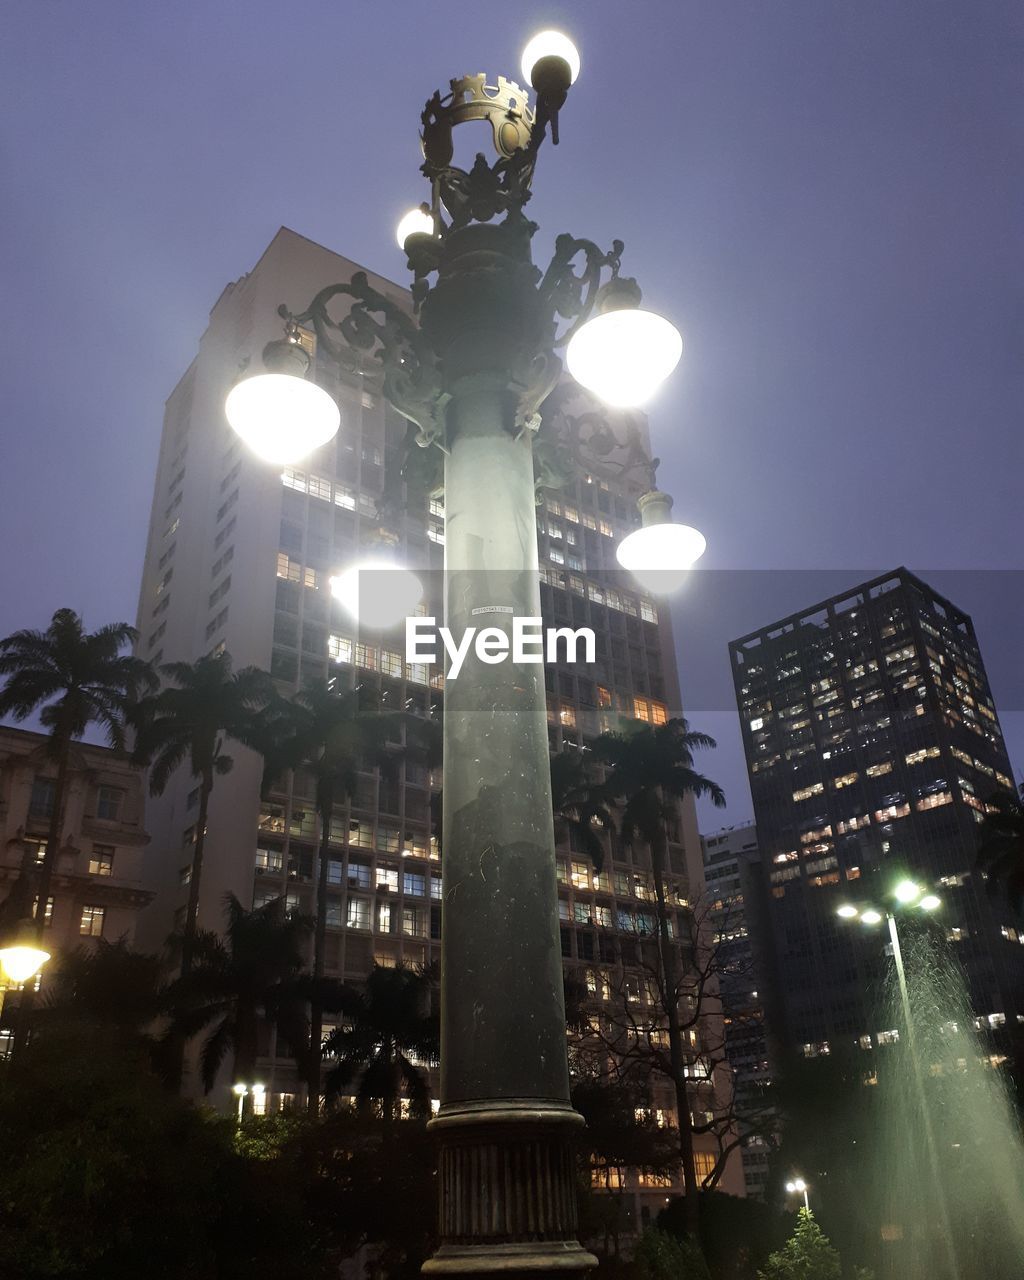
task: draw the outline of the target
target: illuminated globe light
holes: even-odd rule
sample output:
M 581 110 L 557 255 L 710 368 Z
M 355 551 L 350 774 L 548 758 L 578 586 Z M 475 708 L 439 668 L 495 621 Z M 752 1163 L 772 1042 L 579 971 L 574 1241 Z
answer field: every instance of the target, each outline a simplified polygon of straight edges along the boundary
M 422 209 L 417 207 L 405 213 L 398 223 L 396 230 L 396 240 L 400 249 L 404 249 L 407 239 L 413 235 L 425 235 L 433 237 L 435 233 L 434 219 Z
M 641 496 L 638 501 L 643 527 L 628 534 L 617 547 L 616 556 L 620 565 L 631 573 L 643 587 L 654 594 L 667 594 L 681 586 L 690 567 L 706 550 L 706 539 L 697 529 L 671 521 L 672 498 L 656 489 Z
M 384 556 L 380 556 L 351 567 L 330 580 L 333 596 L 354 619 L 371 627 L 383 629 L 393 626 L 414 613 L 423 596 L 422 584 L 416 574 Z
M 230 425 L 246 444 L 264 461 L 277 464 L 297 463 L 334 437 L 340 425 L 340 411 L 331 396 L 315 383 L 293 374 L 265 373 L 243 379 L 233 387 L 226 400 L 225 411 Z
M 634 531 L 621 542 L 616 551 L 617 560 L 621 566 L 631 572 L 640 584 L 654 594 L 667 594 L 679 588 L 685 580 L 690 567 L 706 551 L 706 539 L 699 531 L 689 526 L 673 523 L 668 523 Z
M 572 41 L 563 33 L 553 30 L 545 30 L 532 37 L 525 47 L 522 56 L 521 68 L 525 81 L 535 88 L 541 88 L 535 82 L 535 72 L 541 70 L 538 64 L 544 63 L 549 59 L 560 59 L 568 65 L 569 73 L 569 85 L 575 82 L 579 75 L 581 64 L 580 55 Z
M 50 958 L 50 953 L 34 944 L 23 942 L 0 948 L 0 968 L 7 979 L 14 984 L 23 984 L 35 977 Z
M 882 918 L 881 913 L 874 909 L 869 909 L 862 912 L 860 916 L 861 921 L 868 925 L 875 925 L 881 922 Z
M 844 919 L 855 919 L 859 914 L 858 910 L 854 905 L 846 904 L 838 908 L 837 915 Z
M 626 307 L 607 311 L 588 320 L 571 339 L 566 350 L 566 365 L 575 380 L 612 407 L 623 408 L 639 407 L 647 401 L 675 368 L 682 354 L 683 343 L 679 331 L 665 317 L 634 307 Z
M 921 897 L 922 889 L 912 881 L 908 880 L 903 880 L 895 887 L 894 895 L 899 903 L 906 905 L 914 904 Z
M 919 905 L 923 910 L 930 911 L 937 909 L 941 904 L 941 900 L 936 894 L 928 894 L 921 899 Z

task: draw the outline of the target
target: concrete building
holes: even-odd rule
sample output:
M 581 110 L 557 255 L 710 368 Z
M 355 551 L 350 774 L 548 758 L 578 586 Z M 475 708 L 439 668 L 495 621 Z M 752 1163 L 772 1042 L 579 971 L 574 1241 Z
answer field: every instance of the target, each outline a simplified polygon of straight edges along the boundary
M 771 970 L 770 947 L 766 945 L 761 888 L 761 872 L 756 825 L 750 823 L 723 829 L 702 839 L 706 890 L 710 906 L 709 914 L 718 950 L 718 983 L 721 996 L 726 1055 L 734 1076 L 735 1106 L 743 1135 L 742 1164 L 747 1197 L 766 1200 L 774 1125 L 767 1093 L 771 1083 L 765 1006 Z
M 880 942 L 836 920 L 836 907 L 856 897 L 863 881 L 909 872 L 941 894 L 944 930 L 966 972 L 978 1026 L 993 1029 L 1024 1022 L 1024 949 L 1020 924 L 1001 900 L 990 897 L 973 867 L 985 802 L 995 791 L 1012 792 L 1011 770 L 971 618 L 902 567 L 731 643 L 730 651 L 756 820 L 769 929 L 778 979 L 776 1006 L 768 1012 L 781 1045 L 809 1056 L 829 1052 L 837 1042 L 873 1047 L 895 1034 L 879 1024 L 873 1003 L 884 964 Z
M 54 958 L 96 938 L 134 942 L 139 911 L 154 897 L 142 884 L 142 856 L 149 839 L 144 826 L 143 777 L 122 753 L 98 745 L 75 743 L 72 752 L 64 810 L 63 833 L 46 910 L 47 944 Z M 44 755 L 45 735 L 9 727 L 0 727 L 0 897 L 5 900 L 20 876 L 43 860 L 54 801 L 56 766 Z M 0 1031 L 0 1056 L 9 1051 L 9 1035 Z
M 422 498 L 401 489 L 397 467 L 408 425 L 384 400 L 373 374 L 342 374 L 306 334 L 316 377 L 338 401 L 343 422 L 337 437 L 298 468 L 272 467 L 248 454 L 225 422 L 223 404 L 240 364 L 280 334 L 277 304 L 300 310 L 324 285 L 352 277 L 356 264 L 283 228 L 250 272 L 223 290 L 195 358 L 167 402 L 138 613 L 139 655 L 157 663 L 228 651 L 236 667 L 251 664 L 270 670 L 284 694 L 328 678 L 418 716 L 437 718 L 443 696 L 442 668 L 404 662 L 404 633 L 358 629 L 332 598 L 328 580 L 377 537 L 383 504 L 401 555 L 427 582 L 429 613 L 438 616 L 444 536 L 443 492 L 428 487 Z M 550 746 L 579 748 L 623 714 L 659 723 L 681 711 L 669 617 L 616 569 L 613 547 L 638 521 L 635 502 L 645 478 L 630 474 L 631 444 L 593 452 L 594 463 L 537 507 L 544 612 L 549 623 L 592 626 L 596 635 L 596 663 L 548 668 Z M 329 881 L 327 973 L 359 982 L 373 965 L 424 964 L 438 958 L 441 927 L 440 855 L 430 833 L 431 775 L 409 760 L 394 779 L 364 775 L 350 805 L 334 813 Z M 317 825 L 310 780 L 296 774 L 291 790 L 259 801 L 261 761 L 243 749 L 231 748 L 236 767 L 213 788 L 199 914 L 202 927 L 219 928 L 226 892 L 255 905 L 284 893 L 290 906 L 312 912 Z M 565 965 L 583 972 L 596 1001 L 608 984 L 593 974 L 622 965 L 622 933 L 642 928 L 652 895 L 649 871 L 617 851 L 602 877 L 566 845 L 558 854 Z M 157 948 L 184 911 L 196 809 L 195 781 L 183 769 L 147 812 L 153 836 L 145 877 L 155 897 L 143 924 L 144 945 Z M 678 839 L 672 846 L 672 892 L 680 910 L 702 884 L 699 836 L 692 806 L 681 813 Z M 298 1090 L 290 1066 L 271 1057 L 263 1061 L 272 1108 Z M 370 283 L 402 308 L 411 305 L 404 289 L 371 274 Z M 632 414 L 620 438 L 646 444 L 646 421 Z M 577 446 L 586 454 L 589 428 L 569 401 Z

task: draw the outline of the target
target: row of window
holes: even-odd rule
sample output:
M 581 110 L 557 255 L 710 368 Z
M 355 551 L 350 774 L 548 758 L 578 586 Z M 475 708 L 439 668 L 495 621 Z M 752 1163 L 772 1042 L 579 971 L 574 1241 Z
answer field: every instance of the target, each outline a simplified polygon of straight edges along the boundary
M 102 936 L 105 921 L 106 907 L 97 905 L 83 905 L 79 919 L 79 935 L 97 937 Z M 44 914 L 44 928 L 53 927 L 54 896 L 50 894 L 47 898 Z M 38 897 L 33 902 L 33 918 L 36 918 L 38 910 Z
M 29 816 L 33 818 L 48 818 L 52 816 L 55 799 L 56 780 L 37 775 L 33 781 L 29 805 Z M 108 786 L 101 786 L 96 789 L 96 819 L 108 821 L 120 821 L 125 794 L 124 789 Z

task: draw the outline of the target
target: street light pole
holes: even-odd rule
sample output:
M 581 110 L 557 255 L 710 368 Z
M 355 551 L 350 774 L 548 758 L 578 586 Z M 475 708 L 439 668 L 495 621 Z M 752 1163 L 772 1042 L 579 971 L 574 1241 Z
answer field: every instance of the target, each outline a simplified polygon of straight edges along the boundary
M 578 1243 L 572 1133 L 583 1122 L 570 1105 L 544 679 L 542 665 L 487 664 L 474 654 L 445 688 L 442 979 L 441 1106 L 433 1125 L 440 1138 L 441 1245 L 425 1272 L 580 1269 L 595 1263 Z M 512 619 L 541 617 L 531 439 L 515 423 L 516 400 L 509 386 L 509 357 L 537 327 L 536 278 L 526 238 L 503 226 L 467 226 L 446 244 L 436 294 L 424 308 L 423 327 L 441 343 L 445 364 L 452 372 L 445 470 L 445 621 L 454 634 L 482 621 L 511 640 Z
M 895 911 L 886 907 L 884 912 L 897 981 L 909 1055 L 925 1134 L 925 1144 L 941 1222 L 943 1239 L 952 1280 L 959 1280 L 960 1273 L 936 1140 L 926 1094 L 923 1069 L 914 1020 Z M 932 892 L 926 892 L 911 879 L 903 879 L 895 887 L 891 896 L 905 909 L 916 908 L 929 913 L 941 906 L 940 898 Z M 876 925 L 882 921 L 882 912 L 872 907 L 865 908 L 844 904 L 838 908 L 837 914 L 848 922 L 857 919 L 870 926 Z
M 949 1210 L 931 1115 L 926 1096 L 923 1070 L 912 1012 L 908 986 L 895 913 L 889 910 L 886 914 L 894 965 L 896 971 L 904 1024 L 907 1032 L 908 1046 L 925 1136 L 925 1143 L 938 1203 L 951 1277 L 959 1277 L 959 1266 L 954 1245 Z
M 264 351 L 265 373 L 236 384 L 226 407 L 233 428 L 273 462 L 298 460 L 302 441 L 327 439 L 335 418 L 303 377 L 310 361 L 298 347 L 300 326 L 315 330 L 318 357 L 333 358 L 351 376 L 380 373 L 384 395 L 416 428 L 414 442 L 443 464 L 446 521 L 443 621 L 453 636 L 475 626 L 505 660 L 487 661 L 482 642 L 445 686 L 440 1111 L 431 1124 L 440 1139 L 440 1245 L 423 1269 L 428 1273 L 521 1275 L 586 1269 L 597 1261 L 578 1244 L 573 1134 L 583 1122 L 570 1104 L 543 665 L 513 660 L 513 621 L 541 618 L 535 512 L 537 485 L 557 486 L 574 459 L 541 408 L 562 377 L 561 347 L 576 380 L 617 406 L 640 405 L 679 360 L 682 342 L 671 323 L 641 308 L 637 282 L 619 278 L 621 241 L 605 254 L 593 242 L 562 234 L 544 274 L 533 265 L 530 244 L 537 226 L 524 215 L 539 149 L 549 127 L 556 144 L 558 115 L 579 68 L 579 57 L 566 37 L 548 31 L 529 44 L 523 70 L 536 92 L 535 110 L 520 87 L 504 77 L 464 76 L 428 100 L 422 115 L 423 172 L 431 183 L 431 201 L 401 222 L 416 318 L 371 286 L 364 272 L 323 289 L 301 315 L 280 307 L 286 335 Z M 626 568 L 671 571 L 690 565 L 703 551 L 703 537 L 670 521 L 668 500 L 654 490 L 654 462 L 640 458 L 651 487 Z M 454 127 L 472 121 L 489 123 L 498 160 L 478 156 L 469 172 L 452 165 Z M 281 403 L 291 381 L 315 420 L 298 432 Z M 344 315 L 330 313 L 339 298 L 348 302 Z

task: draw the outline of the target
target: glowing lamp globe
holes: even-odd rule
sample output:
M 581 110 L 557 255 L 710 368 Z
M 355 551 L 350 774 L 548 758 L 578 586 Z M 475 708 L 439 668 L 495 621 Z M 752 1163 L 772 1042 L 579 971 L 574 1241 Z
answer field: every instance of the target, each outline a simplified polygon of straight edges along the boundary
M 923 910 L 930 911 L 936 910 L 941 904 L 941 900 L 936 894 L 928 894 L 921 899 L 919 905 Z
M 846 904 L 837 908 L 837 914 L 840 918 L 847 919 L 855 919 L 859 913 L 856 907 L 850 904 Z
M 899 903 L 906 905 L 914 904 L 921 897 L 922 891 L 920 887 L 910 880 L 903 880 L 895 887 L 894 895 Z
M 682 339 L 677 329 L 666 319 L 652 312 L 630 307 L 605 312 L 587 321 L 571 339 L 566 351 L 567 368 L 577 382 L 612 407 L 625 408 L 638 407 L 647 402 L 677 365 L 682 353 Z
M 615 551 L 620 565 L 631 572 L 640 584 L 653 594 L 667 594 L 679 588 L 685 580 L 687 571 L 706 549 L 706 539 L 699 531 L 689 526 L 673 523 L 669 523 L 635 531 L 626 537 Z
M 364 560 L 331 579 L 332 595 L 354 619 L 371 627 L 385 629 L 393 626 L 413 614 L 423 596 L 422 584 L 414 573 L 384 556 Z
M 50 953 L 28 940 L 18 942 L 0 949 L 0 968 L 9 982 L 16 984 L 23 984 L 34 978 L 50 958 Z
M 579 53 L 572 41 L 563 33 L 553 30 L 545 30 L 532 37 L 523 51 L 521 66 L 524 79 L 539 92 L 550 92 L 552 88 L 566 90 L 578 77 L 581 65 Z M 551 86 L 546 82 L 553 74 L 561 83 Z
M 398 223 L 396 230 L 396 240 L 400 249 L 404 249 L 408 238 L 413 235 L 425 235 L 433 237 L 435 233 L 434 221 L 431 216 L 420 208 L 416 208 L 405 213 Z
M 616 549 L 616 557 L 621 566 L 631 572 L 640 584 L 654 594 L 666 594 L 677 589 L 685 580 L 687 571 L 706 549 L 706 539 L 699 531 L 689 526 L 671 522 L 671 496 L 653 489 L 638 500 L 643 526 L 626 536 Z
M 225 411 L 230 425 L 248 446 L 264 461 L 277 464 L 297 463 L 334 437 L 340 425 L 340 414 L 333 398 L 315 383 L 292 374 L 264 373 L 243 379 L 233 387 L 226 400 Z
M 882 918 L 881 914 L 876 909 L 869 909 L 862 912 L 860 918 L 862 922 L 868 925 L 875 925 L 881 922 Z

